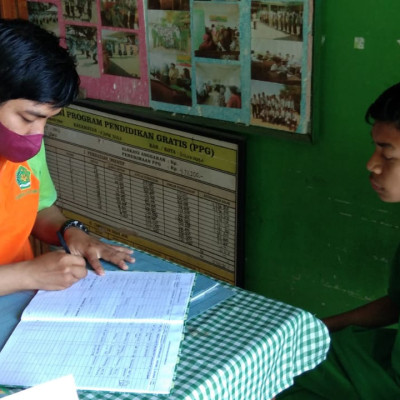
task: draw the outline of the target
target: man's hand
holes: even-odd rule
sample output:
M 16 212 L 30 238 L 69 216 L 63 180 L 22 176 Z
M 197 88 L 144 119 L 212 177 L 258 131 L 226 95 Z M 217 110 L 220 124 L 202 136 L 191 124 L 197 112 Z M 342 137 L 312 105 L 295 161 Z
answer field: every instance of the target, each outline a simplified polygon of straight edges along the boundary
M 103 259 L 115 265 L 124 271 L 128 269 L 127 261 L 131 263 L 135 261 L 132 256 L 133 250 L 122 246 L 111 245 L 100 241 L 77 228 L 70 228 L 65 231 L 64 238 L 70 250 L 71 254 L 80 256 L 85 258 L 98 275 L 104 275 L 104 270 L 99 259 Z

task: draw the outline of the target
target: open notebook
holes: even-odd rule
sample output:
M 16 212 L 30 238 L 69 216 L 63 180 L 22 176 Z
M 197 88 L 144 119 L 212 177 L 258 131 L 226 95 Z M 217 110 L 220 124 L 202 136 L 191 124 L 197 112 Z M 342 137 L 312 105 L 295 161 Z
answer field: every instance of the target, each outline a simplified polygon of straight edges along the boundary
M 64 375 L 73 374 L 78 389 L 137 392 L 146 393 L 169 393 L 172 385 L 190 297 L 196 273 L 176 272 L 137 272 L 108 271 L 101 278 L 90 271 L 87 277 L 67 289 L 60 291 L 39 291 L 25 310 L 19 323 L 0 353 L 0 384 L 12 386 L 33 386 Z

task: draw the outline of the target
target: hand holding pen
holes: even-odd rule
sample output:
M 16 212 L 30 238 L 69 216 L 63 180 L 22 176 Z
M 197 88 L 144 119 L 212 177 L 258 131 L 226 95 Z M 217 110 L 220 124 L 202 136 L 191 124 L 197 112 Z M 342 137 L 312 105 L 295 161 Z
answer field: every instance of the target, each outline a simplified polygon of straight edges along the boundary
M 63 236 L 59 230 L 57 233 L 57 235 L 59 240 L 62 247 L 67 254 L 71 254 L 71 253 L 66 242 L 65 241 Z

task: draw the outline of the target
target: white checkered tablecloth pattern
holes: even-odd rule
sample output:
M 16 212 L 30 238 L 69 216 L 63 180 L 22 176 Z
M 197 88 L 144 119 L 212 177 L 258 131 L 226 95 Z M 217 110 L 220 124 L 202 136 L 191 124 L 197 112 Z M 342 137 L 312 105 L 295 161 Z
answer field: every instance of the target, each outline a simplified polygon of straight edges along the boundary
M 235 287 L 236 295 L 186 323 L 185 336 L 182 342 L 180 360 L 176 368 L 174 387 L 169 395 L 155 395 L 123 393 L 79 391 L 79 399 L 84 400 L 126 399 L 133 400 L 263 400 L 270 399 L 293 383 L 293 377 L 313 368 L 324 360 L 329 347 L 330 340 L 328 332 L 323 323 L 306 311 L 264 297 Z

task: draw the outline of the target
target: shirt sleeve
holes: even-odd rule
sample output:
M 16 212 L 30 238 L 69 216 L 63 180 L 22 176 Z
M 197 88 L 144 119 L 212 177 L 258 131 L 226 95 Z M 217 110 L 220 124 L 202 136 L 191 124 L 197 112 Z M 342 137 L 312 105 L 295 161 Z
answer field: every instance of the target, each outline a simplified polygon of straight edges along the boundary
M 33 172 L 40 182 L 40 187 L 39 204 L 38 211 L 53 205 L 57 198 L 57 193 L 49 172 L 46 159 L 45 149 L 43 141 L 39 153 L 29 160 L 28 159 L 28 163 Z
M 389 281 L 388 294 L 392 301 L 394 301 L 396 305 L 400 306 L 400 245 L 399 245 L 394 256 L 392 261 Z

